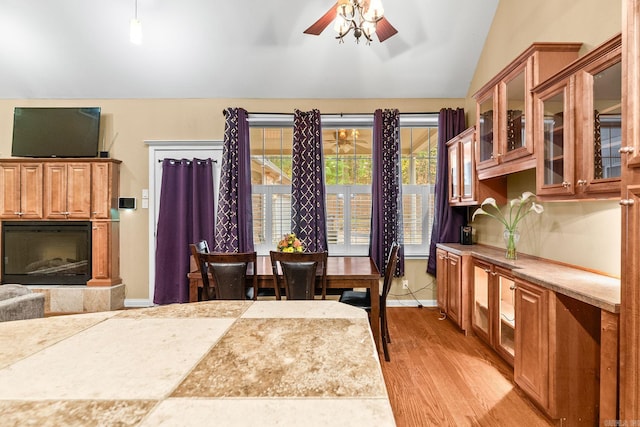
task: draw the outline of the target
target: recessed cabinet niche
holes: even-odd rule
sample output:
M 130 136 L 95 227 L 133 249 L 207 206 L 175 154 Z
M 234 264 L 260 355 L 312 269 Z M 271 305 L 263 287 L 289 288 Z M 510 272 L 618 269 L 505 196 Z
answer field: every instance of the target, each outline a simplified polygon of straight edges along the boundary
M 535 43 L 520 55 L 477 92 L 474 96 L 476 100 L 476 122 L 478 129 L 478 141 L 476 145 L 476 166 L 480 180 L 534 168 L 536 164 L 534 155 L 535 149 L 533 138 L 533 100 L 531 89 L 577 58 L 581 43 Z
M 622 91 L 621 38 L 619 34 L 576 61 L 533 89 L 536 118 L 535 135 L 537 158 L 537 196 L 549 199 L 599 198 L 620 197 L 621 159 L 620 155 L 622 123 L 621 119 Z
M 447 146 L 449 162 L 449 204 L 455 206 L 464 206 L 479 205 L 486 197 L 493 197 L 499 204 L 506 203 L 506 177 L 500 177 L 479 181 L 476 173 L 475 158 L 475 138 L 476 134 L 475 127 L 470 127 L 447 142 Z

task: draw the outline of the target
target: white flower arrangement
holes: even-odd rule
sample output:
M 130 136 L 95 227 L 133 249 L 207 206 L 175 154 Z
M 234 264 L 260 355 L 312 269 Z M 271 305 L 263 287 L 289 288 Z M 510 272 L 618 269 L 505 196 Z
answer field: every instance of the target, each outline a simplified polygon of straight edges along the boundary
M 487 215 L 501 222 L 509 232 L 513 232 L 516 228 L 519 222 L 531 212 L 539 214 L 544 211 L 544 207 L 534 201 L 536 195 L 528 191 L 523 193 L 520 197 L 513 199 L 509 202 L 509 211 L 506 217 L 497 205 L 495 199 L 490 197 L 484 200 L 478 209 L 474 213 L 472 217 L 472 222 L 479 215 Z M 493 208 L 491 213 L 486 208 Z

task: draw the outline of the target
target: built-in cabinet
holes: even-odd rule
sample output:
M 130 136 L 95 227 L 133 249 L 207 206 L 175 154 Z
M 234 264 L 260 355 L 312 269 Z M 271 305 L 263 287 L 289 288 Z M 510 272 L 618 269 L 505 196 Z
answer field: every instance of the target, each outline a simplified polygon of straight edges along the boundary
M 43 216 L 43 194 L 42 190 L 43 174 L 43 163 L 38 163 L 26 162 L 24 163 L 0 163 L 0 189 L 2 189 L 2 196 L 0 199 L 0 218 L 9 219 L 41 219 Z
M 533 89 L 535 120 L 534 140 L 537 159 L 537 195 L 542 199 L 564 199 L 620 197 L 622 122 L 622 89 L 621 36 L 618 35 L 574 62 Z
M 0 160 L 0 219 L 23 220 L 64 220 L 91 221 L 92 231 L 92 277 L 86 285 L 93 286 L 109 286 L 121 283 L 119 268 L 119 217 L 118 213 L 119 173 L 120 161 L 111 159 L 25 159 L 14 158 Z
M 91 164 L 87 163 L 45 163 L 44 168 L 44 218 L 49 219 L 89 219 L 91 210 Z
M 470 264 L 470 257 L 466 256 L 460 256 L 438 248 L 436 249 L 437 265 L 437 304 L 441 311 L 454 323 L 462 330 L 466 332 L 470 328 L 468 302 L 469 304 L 469 294 L 466 282 L 463 278 L 467 276 Z
M 474 332 L 505 359 L 509 363 L 513 365 L 515 349 L 515 329 L 516 323 L 514 307 L 515 299 L 514 293 L 515 285 L 513 277 L 509 270 L 481 260 L 474 258 L 472 262 L 473 268 L 472 303 L 471 323 Z
M 520 55 L 479 90 L 474 96 L 476 100 L 476 124 L 478 133 L 476 147 L 476 164 L 478 177 L 481 180 L 533 168 L 536 166 L 534 154 L 535 148 L 533 137 L 534 110 L 531 89 L 577 58 L 581 43 L 535 43 Z
M 506 177 L 499 177 L 482 181 L 478 181 L 475 162 L 475 152 L 476 134 L 475 127 L 470 127 L 447 142 L 449 175 L 448 189 L 449 199 L 449 204 L 455 206 L 470 206 L 479 204 L 488 197 L 494 198 L 498 204 L 506 203 Z

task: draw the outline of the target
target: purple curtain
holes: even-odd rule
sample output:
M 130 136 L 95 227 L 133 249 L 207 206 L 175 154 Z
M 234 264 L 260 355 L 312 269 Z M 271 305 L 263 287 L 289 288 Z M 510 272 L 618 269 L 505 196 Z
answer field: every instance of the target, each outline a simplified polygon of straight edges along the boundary
M 190 264 L 189 244 L 205 239 L 211 247 L 214 234 L 213 226 L 214 216 L 213 168 L 211 159 L 203 160 L 199 159 L 187 160 L 163 159 L 162 176 L 158 223 L 156 237 L 155 282 L 154 304 L 184 303 L 189 301 L 188 275 Z
M 307 252 L 319 252 L 328 250 L 326 227 L 326 216 L 324 166 L 322 146 L 320 111 L 316 109 L 308 112 L 302 112 L 296 109 L 294 115 L 293 145 L 292 150 L 291 229 L 299 238 Z
M 459 242 L 460 236 L 460 228 L 465 222 L 465 211 L 450 207 L 448 200 L 448 158 L 446 146 L 446 142 L 461 132 L 466 129 L 464 109 L 444 109 L 440 110 L 438 122 L 438 144 L 436 180 L 435 187 L 435 203 L 434 216 L 427 269 L 427 273 L 436 275 L 436 244 L 446 242 Z
M 232 252 L 254 252 L 253 233 L 251 175 L 248 115 L 246 110 L 239 108 L 229 108 L 223 111 L 226 118 L 218 204 L 217 210 L 215 251 L 227 253 Z
M 399 110 L 384 110 L 377 109 L 374 114 L 373 146 L 372 161 L 372 210 L 369 255 L 373 259 L 382 275 L 385 273 L 386 262 L 392 243 L 397 242 L 400 246 L 399 255 L 395 275 L 400 276 L 404 275 L 404 255 L 402 197 L 402 177 L 400 153 L 399 122 Z

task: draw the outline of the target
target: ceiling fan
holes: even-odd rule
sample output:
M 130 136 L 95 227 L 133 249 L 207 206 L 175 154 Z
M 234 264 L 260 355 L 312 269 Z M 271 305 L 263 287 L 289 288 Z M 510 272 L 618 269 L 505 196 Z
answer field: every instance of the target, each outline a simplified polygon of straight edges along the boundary
M 332 153 L 345 154 L 352 152 L 355 148 L 359 153 L 362 150 L 367 151 L 371 150 L 370 142 L 365 139 L 360 139 L 360 130 L 356 129 L 346 129 L 342 128 L 340 129 L 331 129 L 324 132 L 323 138 L 323 142 L 328 150 L 330 150 Z
M 336 21 L 334 28 L 339 34 L 335 37 L 343 43 L 343 37 L 347 34 L 352 31 L 358 43 L 361 36 L 365 37 L 369 44 L 372 40 L 373 33 L 377 34 L 379 41 L 383 42 L 394 35 L 398 32 L 383 15 L 383 10 L 380 0 L 338 0 L 324 15 L 303 32 L 306 34 L 319 35 L 332 21 Z

